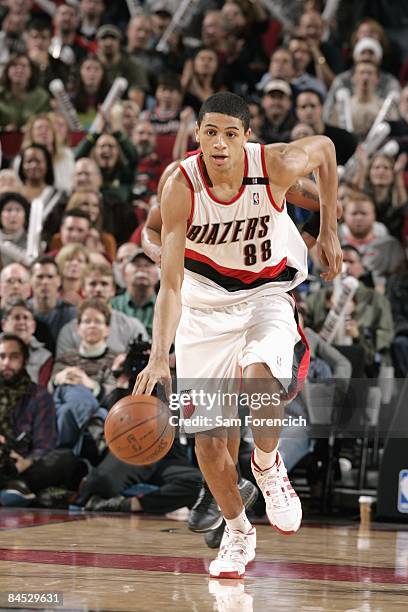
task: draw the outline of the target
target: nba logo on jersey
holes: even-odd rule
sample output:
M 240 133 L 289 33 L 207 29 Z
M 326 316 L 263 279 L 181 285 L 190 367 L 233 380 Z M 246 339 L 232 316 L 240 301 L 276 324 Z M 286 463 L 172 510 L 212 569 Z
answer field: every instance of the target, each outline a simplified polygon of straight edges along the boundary
M 408 513 L 408 469 L 399 471 L 399 476 L 398 499 L 398 511 L 402 513 Z
M 260 201 L 259 196 L 259 192 L 256 192 L 252 194 L 252 204 L 255 205 L 259 205 Z

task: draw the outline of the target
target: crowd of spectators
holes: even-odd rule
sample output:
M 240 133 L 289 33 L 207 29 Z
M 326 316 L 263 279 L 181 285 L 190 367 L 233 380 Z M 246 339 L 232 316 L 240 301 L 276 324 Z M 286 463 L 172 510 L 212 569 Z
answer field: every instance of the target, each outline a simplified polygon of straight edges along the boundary
M 35 0 L 0 0 L 0 139 L 2 147 L 0 183 L 0 442 L 13 439 L 10 473 L 0 475 L 0 504 L 10 505 L 90 504 L 91 509 L 115 509 L 163 514 L 194 506 L 201 480 L 189 446 L 176 441 L 170 455 L 149 469 L 123 467 L 109 454 L 103 439 L 103 420 L 116 399 L 129 392 L 129 377 L 122 367 L 131 341 L 149 341 L 159 280 L 159 255 L 152 260 L 142 251 L 142 231 L 149 212 L 157 208 L 158 181 L 166 166 L 196 147 L 193 138 L 195 119 L 202 102 L 215 92 L 226 90 L 240 94 L 249 102 L 253 143 L 287 142 L 321 133 L 334 141 L 339 169 L 341 214 L 339 229 L 345 268 L 337 283 L 321 285 L 318 257 L 310 250 L 310 279 L 299 288 L 298 297 L 312 351 L 311 384 L 334 377 L 333 404 L 353 410 L 365 405 L 368 386 L 376 383 L 383 368 L 401 378 L 408 374 L 408 209 L 408 8 L 374 0 L 356 3 L 340 0 L 336 14 L 327 16 L 324 0 L 286 0 L 270 15 L 262 0 L 214 0 L 192 2 L 188 16 L 173 28 L 178 1 L 54 0 L 51 15 Z M 359 282 L 335 336 L 326 342 L 322 331 L 347 276 Z M 280 448 L 289 469 L 313 449 L 312 432 L 302 440 L 284 439 Z M 126 91 L 107 111 L 103 103 L 117 76 L 126 78 Z M 309 413 L 314 393 L 304 393 L 289 407 L 293 414 Z M 373 150 L 369 145 L 372 128 L 385 105 L 382 121 L 384 137 Z M 300 229 L 311 222 L 306 212 L 293 206 L 288 197 L 288 211 Z M 61 104 L 52 83 L 61 80 L 72 110 Z M 372 381 L 368 385 L 353 391 L 353 379 Z

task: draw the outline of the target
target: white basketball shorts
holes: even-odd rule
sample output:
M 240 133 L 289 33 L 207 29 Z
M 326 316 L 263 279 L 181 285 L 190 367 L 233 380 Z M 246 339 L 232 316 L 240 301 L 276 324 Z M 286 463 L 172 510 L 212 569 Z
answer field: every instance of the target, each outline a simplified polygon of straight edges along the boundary
M 309 355 L 307 342 L 297 322 L 297 316 L 294 299 L 288 294 L 255 297 L 250 301 L 216 309 L 200 309 L 183 306 L 175 341 L 177 377 L 177 391 L 180 401 L 182 427 L 187 434 L 210 430 L 222 426 L 220 419 L 230 420 L 237 415 L 238 402 L 234 401 L 239 393 L 243 370 L 253 363 L 265 363 L 273 375 L 282 385 L 285 399 L 293 399 L 307 374 Z

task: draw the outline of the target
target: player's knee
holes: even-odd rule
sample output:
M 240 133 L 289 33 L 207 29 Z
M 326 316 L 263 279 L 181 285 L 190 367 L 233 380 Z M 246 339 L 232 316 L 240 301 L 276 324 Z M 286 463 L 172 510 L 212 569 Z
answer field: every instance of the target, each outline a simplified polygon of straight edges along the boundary
M 205 461 L 206 463 L 214 461 L 221 457 L 227 449 L 227 437 L 220 437 L 209 435 L 196 434 L 195 445 L 195 450 L 198 461 Z

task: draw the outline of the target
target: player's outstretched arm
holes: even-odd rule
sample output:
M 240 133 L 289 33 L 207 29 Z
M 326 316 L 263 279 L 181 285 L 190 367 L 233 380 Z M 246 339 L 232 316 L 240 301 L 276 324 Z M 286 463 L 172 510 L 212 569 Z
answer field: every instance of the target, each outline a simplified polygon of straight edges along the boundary
M 151 393 L 156 383 L 161 382 L 169 395 L 171 382 L 169 364 L 169 351 L 174 338 L 181 314 L 181 299 L 180 295 L 184 272 L 184 255 L 187 223 L 191 207 L 191 197 L 189 188 L 180 170 L 168 180 L 164 188 L 161 206 L 161 214 L 163 222 L 162 233 L 161 284 L 155 307 L 153 326 L 153 336 L 151 353 L 148 365 L 137 377 L 133 394 Z
M 317 243 L 319 257 L 326 270 L 321 276 L 326 280 L 331 280 L 341 271 L 342 256 L 337 234 L 337 167 L 335 149 L 332 141 L 324 136 L 314 136 L 298 140 L 290 144 L 270 145 L 266 147 L 266 163 L 272 189 L 279 199 L 294 182 L 298 178 L 313 172 L 316 177 L 320 203 L 320 231 Z

